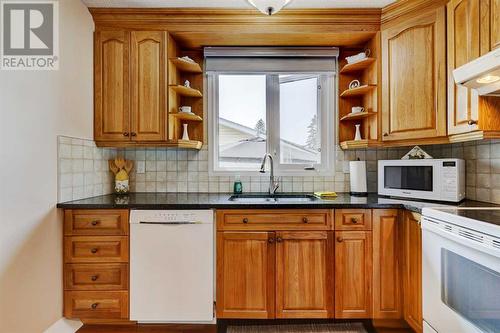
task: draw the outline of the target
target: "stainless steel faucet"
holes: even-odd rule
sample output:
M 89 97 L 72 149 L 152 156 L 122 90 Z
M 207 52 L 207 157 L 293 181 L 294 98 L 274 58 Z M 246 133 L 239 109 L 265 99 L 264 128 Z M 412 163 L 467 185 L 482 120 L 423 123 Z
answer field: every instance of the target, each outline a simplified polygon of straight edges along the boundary
M 266 153 L 263 158 L 260 170 L 260 173 L 265 173 L 265 168 L 266 160 L 269 156 L 270 162 L 270 166 L 271 170 L 270 171 L 269 192 L 270 195 L 274 195 L 277 190 L 279 186 L 279 183 L 275 180 L 274 173 L 273 158 L 271 154 L 267 153 Z

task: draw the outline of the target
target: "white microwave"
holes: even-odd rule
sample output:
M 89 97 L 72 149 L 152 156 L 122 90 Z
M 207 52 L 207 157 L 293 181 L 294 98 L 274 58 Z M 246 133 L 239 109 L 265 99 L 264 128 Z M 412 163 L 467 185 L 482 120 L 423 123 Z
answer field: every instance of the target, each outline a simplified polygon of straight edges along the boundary
M 410 159 L 406 160 L 378 160 L 378 194 L 386 196 L 440 201 L 453 202 L 459 202 L 465 198 L 465 161 L 461 159 Z

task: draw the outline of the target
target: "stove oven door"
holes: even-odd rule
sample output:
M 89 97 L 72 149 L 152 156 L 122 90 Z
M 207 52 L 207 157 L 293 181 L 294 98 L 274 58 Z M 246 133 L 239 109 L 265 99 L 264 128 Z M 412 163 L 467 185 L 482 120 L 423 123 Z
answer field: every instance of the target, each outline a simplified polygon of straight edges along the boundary
M 425 323 L 438 333 L 449 333 L 500 332 L 500 238 L 496 244 L 494 238 L 471 230 L 425 217 L 422 224 L 423 232 L 422 276 L 423 290 L 423 315 Z

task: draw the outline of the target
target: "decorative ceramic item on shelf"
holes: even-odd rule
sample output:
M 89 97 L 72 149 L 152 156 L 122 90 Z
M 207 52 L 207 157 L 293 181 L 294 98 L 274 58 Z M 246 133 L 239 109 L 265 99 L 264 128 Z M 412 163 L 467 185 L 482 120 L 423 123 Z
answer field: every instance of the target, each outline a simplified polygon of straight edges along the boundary
M 189 57 L 188 56 L 184 56 L 179 59 L 181 59 L 188 62 L 195 63 L 195 61 Z
M 413 147 L 408 153 L 401 158 L 402 159 L 432 159 L 433 157 L 427 153 L 421 148 L 418 146 Z
M 183 131 L 182 140 L 189 141 L 190 139 L 188 133 L 188 124 L 184 123 L 183 126 Z
M 353 114 L 360 113 L 365 111 L 364 107 L 356 106 L 357 107 L 353 107 L 352 106 L 351 111 Z
M 360 124 L 355 124 L 355 130 L 356 128 L 355 136 L 354 140 L 357 141 L 358 141 L 362 140 L 360 129 Z
M 371 52 L 371 50 L 370 49 L 366 49 L 365 51 L 359 53 L 352 56 L 346 57 L 346 60 L 348 64 L 350 64 L 358 62 L 365 59 L 370 56 Z
M 179 112 L 182 113 L 192 113 L 192 109 L 191 106 L 182 106 L 180 107 L 179 108 Z
M 349 84 L 349 89 L 353 89 L 357 88 L 361 86 L 361 84 L 359 80 L 352 80 Z
M 126 160 L 121 157 L 117 157 L 113 160 L 108 161 L 110 171 L 115 175 L 115 193 L 120 194 L 124 194 L 129 192 L 129 175 L 133 167 L 133 161 L 129 160 Z
M 190 88 L 190 81 L 189 80 L 185 80 L 184 85 L 184 87 Z

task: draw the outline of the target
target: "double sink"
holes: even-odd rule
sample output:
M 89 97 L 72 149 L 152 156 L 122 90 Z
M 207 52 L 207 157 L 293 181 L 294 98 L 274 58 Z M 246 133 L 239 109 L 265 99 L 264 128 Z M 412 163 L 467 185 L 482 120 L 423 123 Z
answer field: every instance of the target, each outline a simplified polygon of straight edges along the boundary
M 230 201 L 246 203 L 263 203 L 294 202 L 312 202 L 318 199 L 313 195 L 307 195 L 301 194 L 303 195 L 283 194 L 272 194 L 274 195 L 266 194 L 243 194 L 239 195 L 232 195 L 229 199 Z

